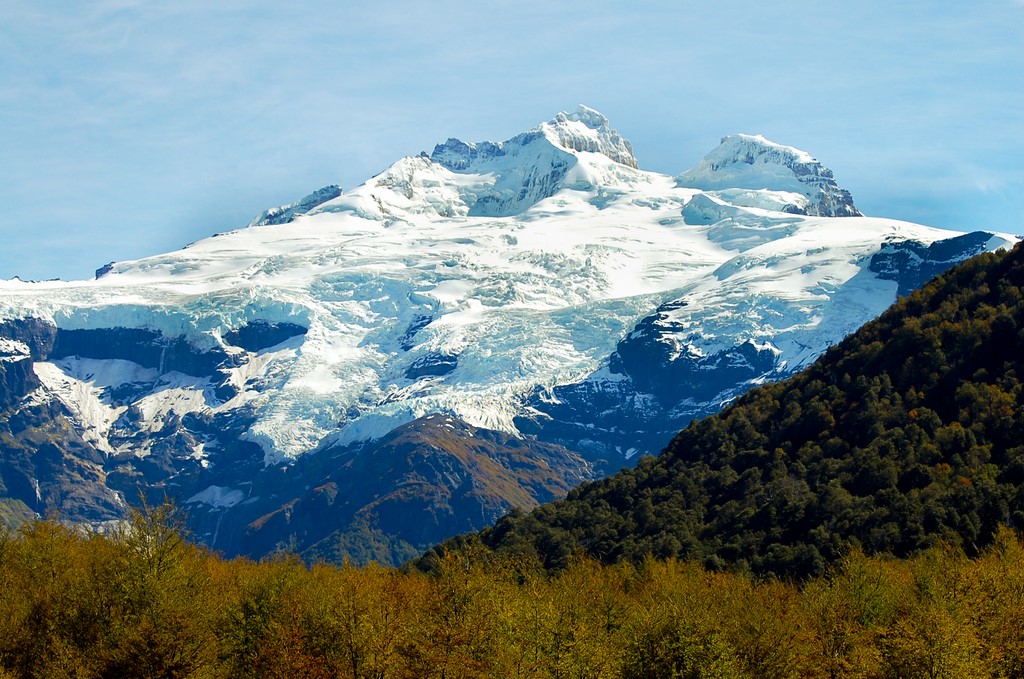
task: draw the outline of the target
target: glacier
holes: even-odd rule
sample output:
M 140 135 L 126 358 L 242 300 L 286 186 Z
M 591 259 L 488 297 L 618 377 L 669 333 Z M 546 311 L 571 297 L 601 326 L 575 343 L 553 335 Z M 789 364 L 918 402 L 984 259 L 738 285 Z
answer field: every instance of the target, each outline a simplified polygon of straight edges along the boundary
M 237 479 L 209 479 L 232 445 L 223 432 L 260 448 L 262 465 L 286 467 L 311 454 L 365 445 L 425 416 L 443 413 L 474 427 L 563 444 L 609 471 L 643 453 L 656 453 L 688 418 L 714 410 L 744 390 L 802 367 L 911 289 L 911 255 L 924 263 L 933 244 L 951 243 L 938 258 L 949 263 L 1017 241 L 1011 234 L 986 233 L 964 240 L 964 234 L 888 218 L 862 216 L 828 169 L 807 153 L 752 135 L 731 135 L 691 170 L 672 176 L 641 170 L 629 143 L 597 111 L 583 106 L 500 143 L 448 140 L 428 152 L 400 159 L 378 175 L 346 192 L 333 185 L 258 216 L 247 226 L 206 238 L 174 252 L 108 265 L 94 281 L 0 282 L 0 330 L 30 318 L 53 327 L 54 338 L 38 344 L 20 404 L 59 409 L 107 468 L 161 456 L 165 481 L 193 464 L 201 476 L 188 500 L 230 510 L 241 496 Z M 13 330 L 0 341 L 0 368 L 33 353 Z
M 781 190 L 798 189 L 803 176 L 790 172 L 790 165 L 821 167 L 806 154 L 753 136 L 726 137 L 721 147 L 678 181 L 638 169 L 630 148 L 599 113 L 584 107 L 500 144 L 466 145 L 451 139 L 428 156 L 404 158 L 361 187 L 321 203 L 281 225 L 260 223 L 195 243 L 182 251 L 115 265 L 98 281 L 32 284 L 9 282 L 0 289 L 0 314 L 10 319 L 30 312 L 63 328 L 141 327 L 185 338 L 199 349 L 223 344 L 222 335 L 255 321 L 293 323 L 309 328 L 303 343 L 248 360 L 228 372 L 240 394 L 225 402 L 200 405 L 214 411 L 253 402 L 261 414 L 247 435 L 264 447 L 268 464 L 308 452 L 329 436 L 347 441 L 378 437 L 398 425 L 430 412 L 449 412 L 475 425 L 511 431 L 523 394 L 536 386 L 562 385 L 593 371 L 640 318 L 669 298 L 700 297 L 677 324 L 695 328 L 689 340 L 695 351 L 710 352 L 748 340 L 779 341 L 783 361 L 798 366 L 811 358 L 799 348 L 828 346 L 886 307 L 895 296 L 884 284 L 845 294 L 837 328 L 820 312 L 859 271 L 858 263 L 893 239 L 930 243 L 955 234 L 887 219 L 844 219 L 841 226 L 828 219 L 794 216 L 781 209 L 799 203 L 776 198 Z M 406 377 L 415 361 L 435 355 L 458 356 L 458 365 L 443 377 Z M 398 349 L 395 341 L 420 317 L 431 319 L 408 348 Z M 102 434 L 105 424 L 82 412 L 83 423 Z M 724 171 L 722 158 L 744 157 Z M 709 193 L 686 188 L 687 183 L 717 190 Z M 725 186 L 749 189 L 741 193 L 720 190 Z

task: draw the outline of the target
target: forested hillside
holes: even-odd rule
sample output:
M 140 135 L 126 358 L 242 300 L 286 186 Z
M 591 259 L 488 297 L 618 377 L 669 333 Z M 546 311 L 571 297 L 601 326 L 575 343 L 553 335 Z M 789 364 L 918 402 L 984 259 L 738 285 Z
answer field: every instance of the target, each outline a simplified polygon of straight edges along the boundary
M 718 415 L 695 422 L 677 436 L 662 455 L 644 459 L 634 468 L 576 489 L 564 500 L 504 517 L 492 529 L 451 541 L 418 562 L 427 569 L 443 550 L 477 542 L 497 552 L 536 554 L 547 567 L 562 567 L 575 551 L 608 563 L 643 560 L 647 555 L 694 560 L 714 569 L 732 566 L 755 573 L 800 576 L 817 575 L 858 546 L 870 554 L 910 555 L 944 540 L 973 554 L 990 543 L 1000 525 L 1024 527 L 1024 411 L 1021 406 L 1024 363 L 1024 253 L 1019 246 L 1009 253 L 979 255 L 936 279 L 833 348 L 807 370 L 786 381 L 757 388 Z

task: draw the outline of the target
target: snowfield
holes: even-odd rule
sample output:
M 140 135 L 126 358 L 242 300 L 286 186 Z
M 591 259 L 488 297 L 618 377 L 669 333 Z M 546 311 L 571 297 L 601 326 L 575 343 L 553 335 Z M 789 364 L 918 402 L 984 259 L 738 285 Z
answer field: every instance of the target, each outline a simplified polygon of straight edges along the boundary
M 198 351 L 220 350 L 233 359 L 215 375 L 188 376 L 115 359 L 69 358 L 36 364 L 41 384 L 33 398 L 56 398 L 71 411 L 88 440 L 107 453 L 145 454 L 146 446 L 113 436 L 130 407 L 139 431 L 158 432 L 171 418 L 251 408 L 252 421 L 244 436 L 264 448 L 266 463 L 283 461 L 327 445 L 379 437 L 406 421 L 434 412 L 457 416 L 470 424 L 514 433 L 526 397 L 538 389 L 570 384 L 605 369 L 619 342 L 665 301 L 685 301 L 665 314 L 678 355 L 705 356 L 748 342 L 777 353 L 780 366 L 799 367 L 894 302 L 898 285 L 866 269 L 884 243 L 914 240 L 925 245 L 960 234 L 885 218 L 859 216 L 848 196 L 810 155 L 757 137 L 734 136 L 679 178 L 639 170 L 628 143 L 595 111 L 583 107 L 501 144 L 448 141 L 430 156 L 407 157 L 350 192 L 325 191 L 266 212 L 250 226 L 207 238 L 175 252 L 117 264 L 95 281 L 0 282 L 0 318 L 39 317 L 62 329 L 147 328 L 170 338 L 182 336 Z M 229 333 L 257 321 L 295 324 L 308 332 L 266 348 L 247 351 L 224 340 Z M 189 501 L 229 505 L 242 501 L 241 491 L 212 487 Z M 131 403 L 110 397 L 111 389 L 136 385 Z M 993 233 L 987 249 L 1005 247 L 1016 239 Z M 214 455 L 197 440 L 195 456 Z M 215 392 L 220 382 L 232 386 L 230 393 Z

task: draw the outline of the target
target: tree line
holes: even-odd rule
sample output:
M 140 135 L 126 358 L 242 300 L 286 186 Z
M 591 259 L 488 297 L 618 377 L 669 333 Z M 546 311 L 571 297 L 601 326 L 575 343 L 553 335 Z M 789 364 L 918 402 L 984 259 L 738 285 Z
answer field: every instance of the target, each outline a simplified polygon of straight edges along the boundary
M 86 534 L 50 521 L 40 521 L 0 540 L 0 677 L 252 677 L 441 678 L 464 677 L 649 678 L 1024 677 L 1024 543 L 1007 528 L 973 559 L 950 545 L 937 545 L 907 561 L 852 552 L 819 577 L 801 583 L 712 570 L 673 558 L 607 565 L 580 555 L 555 574 L 529 558 L 467 552 L 441 556 L 432 574 L 373 566 L 308 565 L 291 558 L 263 561 L 225 560 L 184 540 L 171 507 L 136 514 L 131 525 L 112 534 Z

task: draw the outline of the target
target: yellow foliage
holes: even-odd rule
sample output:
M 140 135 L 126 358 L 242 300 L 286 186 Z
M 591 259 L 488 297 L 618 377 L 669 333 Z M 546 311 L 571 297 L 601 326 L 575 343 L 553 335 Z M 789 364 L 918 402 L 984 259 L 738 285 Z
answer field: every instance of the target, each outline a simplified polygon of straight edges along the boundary
M 1014 677 L 1024 676 L 1024 545 L 1010 529 L 1001 530 L 990 549 L 972 560 L 958 550 L 940 547 L 907 561 L 852 554 L 821 578 L 798 584 L 707 570 L 695 563 L 650 559 L 640 565 L 605 566 L 581 557 L 553 576 L 529 558 L 474 554 L 446 555 L 433 576 L 379 567 L 308 566 L 296 560 L 226 561 L 178 540 L 160 522 L 142 521 L 134 532 L 88 536 L 44 520 L 0 542 L 0 677 L 96 677 L 100 676 L 397 678 L 528 677 L 652 679 L 666 677 L 701 679 L 761 678 Z

